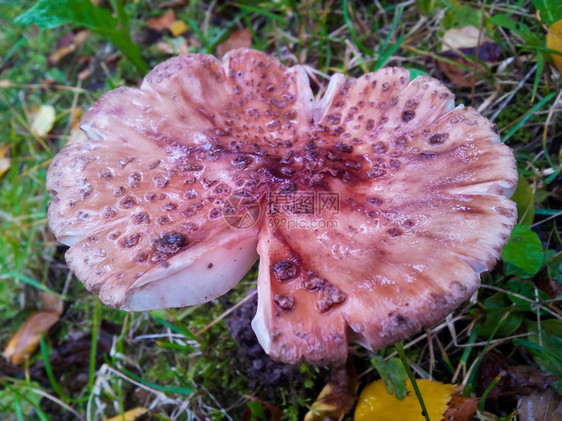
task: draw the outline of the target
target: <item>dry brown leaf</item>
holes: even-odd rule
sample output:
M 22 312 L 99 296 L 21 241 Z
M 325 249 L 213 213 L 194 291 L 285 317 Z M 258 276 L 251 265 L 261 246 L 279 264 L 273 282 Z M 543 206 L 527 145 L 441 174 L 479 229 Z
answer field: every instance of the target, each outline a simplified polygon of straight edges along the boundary
M 479 29 L 474 26 L 470 25 L 465 27 L 449 29 L 443 34 L 440 56 L 454 61 L 473 70 L 474 64 L 474 60 L 465 58 L 465 56 L 478 56 L 479 60 L 483 61 L 490 65 L 499 60 L 502 54 L 501 47 L 486 36 L 480 33 Z M 486 73 L 483 67 L 479 65 L 476 67 L 475 72 L 468 72 L 461 66 L 439 60 L 437 65 L 453 83 L 458 87 L 471 87 L 481 79 L 485 77 Z
M 548 49 L 551 49 L 562 53 L 562 20 L 559 20 L 550 27 L 546 36 L 546 45 Z M 562 73 L 562 55 L 551 54 L 554 64 L 560 73 Z
M 472 398 L 463 396 L 459 393 L 454 393 L 452 397 L 451 401 L 449 402 L 447 411 L 444 413 L 443 420 L 446 421 L 471 421 L 478 408 L 479 398 Z
M 176 37 L 180 35 L 188 30 L 188 26 L 185 22 L 178 20 L 176 20 L 170 25 L 169 29 L 173 36 Z
M 158 31 L 162 31 L 166 29 L 169 29 L 172 24 L 176 21 L 175 14 L 174 10 L 169 10 L 168 12 L 159 17 L 148 19 L 147 22 L 150 28 Z
M 83 81 L 88 78 L 91 74 L 91 73 L 90 69 L 85 69 L 80 72 L 79 71 L 78 76 L 77 74 L 78 80 Z
M 59 315 L 51 311 L 40 311 L 32 314 L 11 338 L 6 346 L 2 355 L 7 359 L 11 360 L 12 363 L 17 365 L 22 363 L 30 357 L 34 353 L 40 342 L 40 333 L 46 333 L 59 319 Z
M 49 56 L 49 63 L 54 64 L 58 63 L 62 58 L 75 51 L 78 47 L 82 45 L 88 37 L 91 31 L 87 30 L 83 30 L 74 34 L 70 33 L 70 39 L 65 41 L 57 50 L 57 51 Z
M 33 113 L 31 125 L 30 129 L 33 134 L 38 137 L 43 137 L 50 132 L 54 124 L 56 115 L 55 114 L 55 108 L 51 105 L 40 105 Z
M 0 177 L 2 177 L 9 169 L 11 165 L 11 159 L 8 155 L 8 153 L 10 149 L 10 145 L 8 144 L 0 144 Z
M 142 407 L 139 407 L 129 410 L 124 413 L 107 419 L 106 421 L 133 421 L 147 412 L 148 412 L 148 409 Z
M 61 316 L 63 312 L 64 308 L 64 304 L 62 299 L 58 296 L 50 292 L 46 291 L 41 291 L 39 296 L 41 303 L 41 309 L 44 311 L 48 311 L 53 312 Z
M 251 33 L 248 28 L 244 28 L 236 31 L 225 41 L 217 46 L 217 55 L 219 58 L 223 56 L 229 51 L 233 49 L 240 48 L 250 48 L 252 44 L 252 38 Z
M 324 386 L 316 400 L 312 405 L 310 410 L 305 416 L 304 421 L 315 421 L 338 420 L 353 408 L 359 383 L 358 382 L 356 370 L 351 357 L 349 357 L 345 365 L 335 366 L 330 379 L 328 383 Z
M 519 421 L 562 421 L 562 397 L 558 395 L 551 389 L 547 389 L 540 392 L 533 392 L 531 395 L 521 398 L 519 402 Z

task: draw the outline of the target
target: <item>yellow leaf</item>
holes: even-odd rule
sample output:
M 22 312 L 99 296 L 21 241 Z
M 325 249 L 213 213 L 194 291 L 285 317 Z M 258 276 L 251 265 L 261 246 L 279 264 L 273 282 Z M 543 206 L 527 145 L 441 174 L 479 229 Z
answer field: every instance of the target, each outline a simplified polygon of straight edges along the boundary
M 182 21 L 178 20 L 176 20 L 170 25 L 169 29 L 174 37 L 176 37 L 187 31 L 188 27 L 186 23 Z
M 546 37 L 546 48 L 557 51 L 562 53 L 562 20 L 559 20 L 550 27 Z M 562 55 L 552 54 L 551 55 L 554 63 L 559 72 L 562 73 Z
M 124 413 L 110 418 L 105 421 L 133 421 L 148 411 L 148 409 L 142 407 L 139 407 L 129 410 Z
M 7 359 L 10 359 L 13 364 L 20 364 L 29 358 L 33 354 L 40 342 L 40 333 L 46 333 L 59 319 L 59 315 L 51 311 L 40 311 L 32 314 L 14 335 L 10 339 L 2 355 Z
M 370 384 L 364 388 L 360 396 L 355 412 L 355 421 L 368 421 L 372 420 L 383 421 L 408 420 L 409 421 L 425 421 L 419 402 L 414 392 L 410 381 L 408 380 L 406 384 L 408 393 L 405 399 L 401 401 L 396 398 L 394 394 L 389 394 L 383 380 L 379 380 Z M 417 382 L 431 421 L 441 420 L 448 408 L 448 404 L 453 394 L 459 390 L 458 386 L 450 384 L 445 384 L 429 380 L 422 379 Z
M 38 110 L 35 114 L 32 121 L 31 126 L 31 132 L 35 135 L 39 137 L 44 137 L 52 128 L 54 124 L 55 120 L 55 110 L 53 106 L 49 105 L 41 105 Z

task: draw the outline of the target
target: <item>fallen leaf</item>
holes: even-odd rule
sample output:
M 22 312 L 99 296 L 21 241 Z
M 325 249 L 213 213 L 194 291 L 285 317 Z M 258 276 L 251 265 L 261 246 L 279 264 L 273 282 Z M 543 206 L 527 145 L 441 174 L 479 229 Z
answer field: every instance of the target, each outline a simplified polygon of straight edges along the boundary
M 479 374 L 477 385 L 477 393 L 482 394 L 487 390 L 489 386 L 496 377 L 503 373 L 500 379 L 488 393 L 486 401 L 486 410 L 495 411 L 501 408 L 514 407 L 517 398 L 531 393 L 538 390 L 543 390 L 556 381 L 556 377 L 535 368 L 529 366 L 519 365 L 514 366 L 510 365 L 503 355 L 494 351 L 489 351 L 484 356 L 480 365 Z
M 425 421 L 419 402 L 414 392 L 410 380 L 406 384 L 408 395 L 402 400 L 398 400 L 395 395 L 388 393 L 384 380 L 377 380 L 364 388 L 359 398 L 354 417 L 354 421 L 393 421 L 397 420 L 420 421 Z M 441 420 L 448 409 L 448 404 L 451 400 L 453 394 L 459 391 L 459 386 L 418 378 L 417 383 L 424 401 L 430 420 Z
M 480 34 L 480 30 L 474 26 L 470 25 L 460 28 L 455 28 L 447 30 L 443 35 L 441 47 L 439 55 L 450 60 L 454 61 L 460 65 L 453 64 L 442 60 L 438 60 L 438 66 L 453 83 L 458 87 L 471 87 L 479 80 L 485 77 L 486 73 L 485 69 L 480 65 L 476 67 L 475 72 L 465 70 L 461 65 L 473 69 L 474 67 L 474 61 L 465 57 L 478 55 L 478 59 L 490 65 L 498 61 L 502 55 L 501 47 L 486 36 Z
M 562 421 L 562 397 L 558 395 L 551 389 L 548 389 L 541 392 L 533 392 L 531 395 L 520 398 L 519 405 L 518 421 Z
M 247 396 L 247 398 L 251 400 L 248 404 L 242 416 L 241 421 L 252 421 L 256 420 L 281 421 L 283 413 L 280 409 L 273 405 L 269 403 L 257 398 L 253 396 Z
M 60 317 L 62 314 L 64 309 L 64 305 L 63 301 L 60 296 L 58 296 L 50 292 L 46 291 L 41 291 L 39 296 L 41 303 L 41 309 L 44 311 L 49 311 L 58 314 Z
M 480 36 L 480 30 L 471 24 L 465 27 L 448 29 L 444 33 L 442 39 L 441 52 L 445 51 L 476 47 Z M 487 36 L 483 35 L 481 37 L 481 43 L 492 41 Z
M 52 345 L 52 349 L 49 358 L 51 369 L 57 380 L 61 380 L 63 375 L 66 386 L 70 392 L 79 392 L 88 382 L 88 373 L 90 369 L 90 359 L 92 340 L 91 332 L 71 332 L 66 337 L 65 341 L 58 343 L 55 341 Z M 96 343 L 96 366 L 98 367 L 103 363 L 105 358 L 109 355 L 115 337 L 119 335 L 121 326 L 107 321 L 102 319 Z M 41 381 L 48 380 L 43 359 L 38 359 L 28 370 L 31 377 Z M 22 375 L 22 373 L 11 374 L 17 376 Z M 0 374 L 3 368 L 0 365 Z
M 546 48 L 557 51 L 562 53 L 562 20 L 558 20 L 557 22 L 553 23 L 551 27 L 550 27 L 546 36 Z M 554 64 L 560 73 L 562 73 L 562 55 L 555 54 L 551 54 Z
M 176 21 L 175 14 L 174 10 L 169 10 L 168 12 L 159 17 L 148 19 L 147 22 L 150 28 L 158 31 L 162 31 L 166 29 L 169 29 L 172 24 Z
M 225 41 L 219 44 L 216 51 L 219 58 L 223 56 L 229 51 L 233 49 L 242 48 L 250 48 L 252 44 L 252 38 L 251 33 L 248 28 L 244 28 L 236 31 Z
M 180 37 L 182 38 L 175 38 L 167 42 L 163 41 L 159 41 L 156 46 L 162 53 L 171 55 L 184 54 L 189 53 L 189 49 L 186 38 Z
M 317 398 L 306 415 L 303 421 L 324 421 L 341 419 L 347 412 L 351 410 L 354 404 L 358 387 L 358 382 L 356 370 L 351 357 L 349 357 L 346 363 L 335 367 L 332 372 L 331 378 L 321 391 Z
M 90 69 L 85 69 L 80 72 L 79 71 L 78 76 L 77 74 L 78 80 L 83 81 L 88 78 L 91 74 L 91 73 Z
M 43 137 L 49 133 L 53 126 L 55 121 L 55 108 L 51 105 L 41 105 L 33 115 L 32 121 L 30 129 L 33 134 L 38 137 Z
M 186 23 L 182 21 L 178 20 L 176 20 L 170 25 L 169 29 L 173 36 L 176 37 L 187 31 L 188 27 Z
M 88 37 L 91 31 L 88 30 L 82 30 L 75 34 L 71 32 L 67 33 L 62 42 L 56 46 L 58 46 L 57 51 L 49 56 L 49 63 L 54 64 L 58 63 L 62 58 L 75 51 L 78 47 L 82 45 Z
M 443 417 L 443 421 L 471 421 L 478 408 L 479 399 L 463 396 L 459 393 L 454 393 L 451 400 L 448 405 L 448 408 Z
M 46 333 L 59 319 L 59 315 L 51 311 L 40 311 L 32 314 L 11 338 L 5 348 L 3 354 L 4 358 L 8 359 L 14 364 L 18 365 L 30 358 L 40 343 L 40 333 Z
M 87 140 L 87 136 L 80 128 L 80 120 L 83 112 L 81 107 L 79 106 L 74 109 L 72 114 L 71 121 L 71 127 L 69 135 L 67 140 L 67 144 L 71 144 L 83 142 Z
M 7 172 L 11 165 L 11 159 L 8 155 L 8 151 L 10 150 L 10 145 L 8 144 L 0 144 L 0 177 L 1 177 Z
M 106 419 L 106 421 L 133 421 L 148 412 L 148 409 L 142 407 L 138 407 L 127 411 L 126 412 L 110 418 Z

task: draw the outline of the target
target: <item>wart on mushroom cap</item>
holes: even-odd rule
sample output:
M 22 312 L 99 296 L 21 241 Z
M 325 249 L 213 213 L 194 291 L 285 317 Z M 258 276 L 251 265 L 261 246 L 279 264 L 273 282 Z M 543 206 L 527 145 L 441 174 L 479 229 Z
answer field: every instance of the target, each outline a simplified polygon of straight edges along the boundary
M 232 51 L 220 61 L 211 56 L 191 54 L 175 57 L 157 66 L 145 79 L 140 89 L 120 88 L 105 95 L 83 116 L 82 127 L 91 141 L 67 146 L 54 160 L 49 170 L 47 187 L 56 194 L 49 209 L 49 225 L 60 241 L 71 246 L 66 255 L 68 264 L 82 282 L 107 304 L 131 311 L 190 305 L 213 299 L 229 290 L 244 276 L 259 255 L 258 310 L 252 325 L 263 348 L 274 358 L 292 363 L 304 359 L 319 363 L 346 360 L 348 341 L 373 349 L 385 347 L 441 320 L 479 287 L 479 273 L 490 269 L 500 256 L 516 218 L 515 204 L 508 199 L 516 185 L 517 173 L 512 152 L 500 142 L 496 127 L 473 109 L 454 106 L 453 94 L 438 80 L 422 76 L 410 82 L 407 70 L 389 67 L 353 80 L 336 73 L 319 102 L 314 99 L 306 73 L 298 66 L 288 68 L 261 52 L 244 49 Z M 305 191 L 314 198 L 324 192 L 338 195 L 338 215 L 326 211 L 302 213 L 290 207 L 276 213 L 264 207 L 272 194 L 288 200 Z

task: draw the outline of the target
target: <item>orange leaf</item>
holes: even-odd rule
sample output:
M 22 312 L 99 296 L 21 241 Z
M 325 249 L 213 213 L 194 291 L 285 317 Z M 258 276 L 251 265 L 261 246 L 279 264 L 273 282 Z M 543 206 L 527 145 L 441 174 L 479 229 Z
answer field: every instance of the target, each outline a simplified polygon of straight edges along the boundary
M 247 48 L 251 47 L 252 43 L 252 39 L 251 32 L 246 28 L 235 31 L 226 41 L 225 41 L 217 46 L 217 56 L 220 58 L 229 51 L 233 49 L 240 48 Z
M 169 28 L 174 23 L 176 19 L 174 10 L 170 10 L 163 15 L 159 17 L 153 18 L 147 20 L 148 25 L 153 29 L 158 31 L 162 31 Z
M 473 417 L 477 410 L 479 399 L 477 398 L 472 398 L 463 396 L 459 393 L 453 394 L 447 410 L 444 415 L 444 421 L 471 421 Z
M 20 364 L 30 358 L 40 343 L 40 333 L 46 333 L 59 319 L 59 315 L 51 311 L 40 311 L 32 314 L 14 335 L 10 339 L 3 353 L 4 358 L 9 359 L 14 364 Z
M 546 45 L 548 49 L 554 50 L 562 53 L 562 20 L 559 20 L 550 27 L 548 32 L 546 36 Z M 562 72 L 562 55 L 550 54 L 553 60 L 556 67 L 561 74 Z

